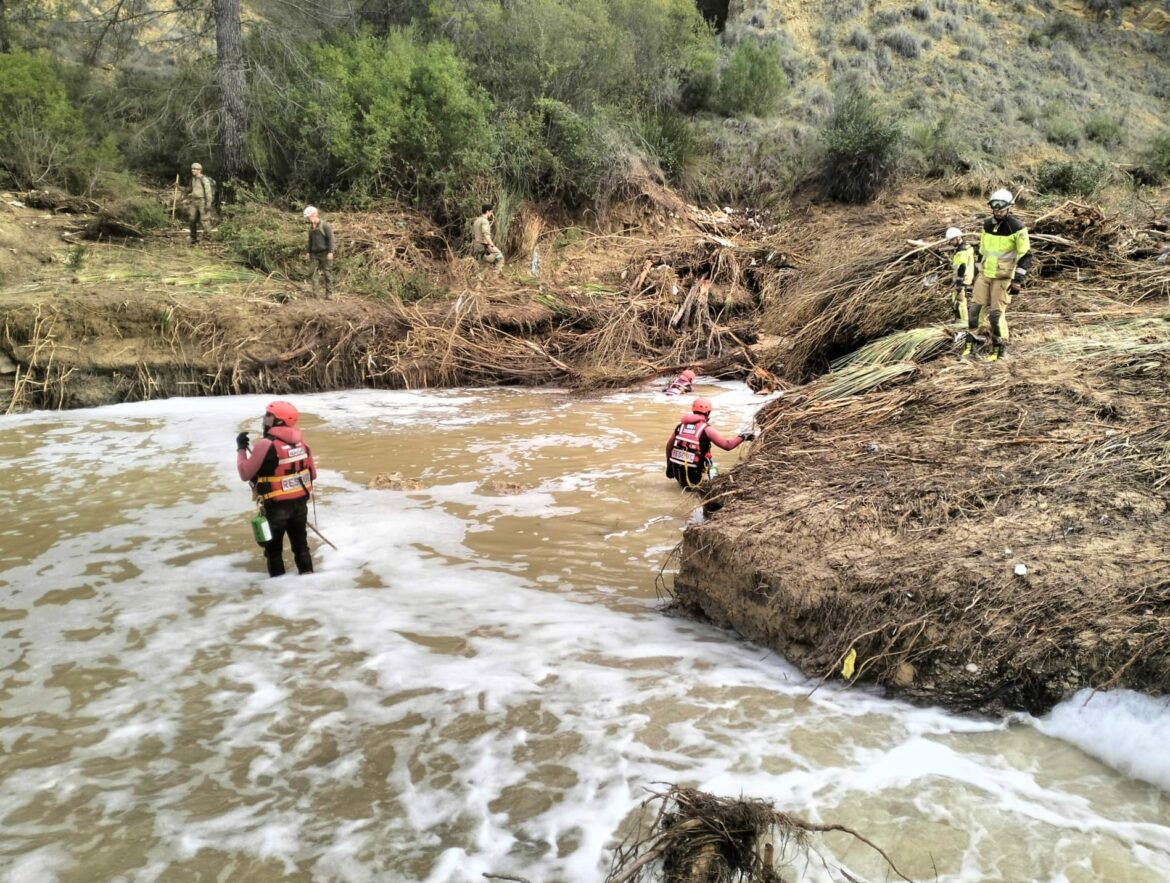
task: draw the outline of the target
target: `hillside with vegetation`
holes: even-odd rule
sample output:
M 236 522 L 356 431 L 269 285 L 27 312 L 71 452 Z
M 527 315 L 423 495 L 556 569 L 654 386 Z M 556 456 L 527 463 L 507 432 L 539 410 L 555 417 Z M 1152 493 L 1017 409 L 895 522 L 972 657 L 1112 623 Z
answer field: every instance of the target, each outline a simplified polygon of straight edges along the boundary
M 106 201 L 136 196 L 138 182 L 164 188 L 195 159 L 236 194 L 289 206 L 312 202 L 330 209 L 361 208 L 386 199 L 422 210 L 444 225 L 458 224 L 483 199 L 499 202 L 505 228 L 516 205 L 527 199 L 572 216 L 601 212 L 624 195 L 627 182 L 650 176 L 695 202 L 777 205 L 797 192 L 865 203 L 881 188 L 919 177 L 981 192 L 991 181 L 1088 195 L 1113 180 L 1155 183 L 1170 165 L 1166 120 L 1170 97 L 1170 15 L 1164 2 L 1018 0 L 993 6 L 953 0 L 695 3 L 691 0 L 331 1 L 309 7 L 285 1 L 177 5 L 137 1 L 6 4 L 0 12 L 0 109 L 10 123 L 0 136 L 1 185 L 20 190 L 51 185 Z M 162 224 L 161 214 L 139 206 L 138 224 Z

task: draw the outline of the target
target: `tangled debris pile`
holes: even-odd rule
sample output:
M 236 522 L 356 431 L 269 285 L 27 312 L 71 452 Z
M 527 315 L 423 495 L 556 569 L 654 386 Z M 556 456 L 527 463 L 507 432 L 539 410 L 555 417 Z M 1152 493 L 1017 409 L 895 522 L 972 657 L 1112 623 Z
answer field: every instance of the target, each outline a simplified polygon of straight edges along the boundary
M 785 344 L 773 354 L 771 369 L 789 381 L 802 382 L 829 369 L 833 361 L 874 340 L 896 331 L 947 320 L 945 292 L 950 284 L 946 243 L 938 239 L 949 218 L 936 215 L 896 224 L 888 223 L 877 236 L 872 229 L 860 229 L 846 242 L 840 234 L 822 239 L 822 251 L 809 262 L 818 269 L 791 278 L 780 296 L 770 299 L 762 329 L 783 339 Z M 1017 300 L 1011 312 L 1014 319 L 1096 321 L 1103 316 L 1125 315 L 1130 307 L 1170 295 L 1170 264 L 1157 261 L 1162 242 L 1170 243 L 1164 230 L 1136 228 L 1104 215 L 1097 207 L 1068 202 L 1037 217 L 1020 214 L 1030 230 L 1036 279 Z M 975 218 L 968 221 L 969 234 L 976 229 Z
M 753 356 L 761 288 L 774 276 L 791 270 L 788 256 L 775 246 L 734 241 L 735 223 L 677 203 L 675 232 L 654 237 L 576 232 L 563 243 L 539 215 L 522 207 L 517 216 L 520 239 L 542 239 L 549 254 L 540 278 L 526 278 L 521 270 L 498 280 L 451 244 L 423 217 L 403 211 L 349 214 L 343 218 L 345 273 L 370 287 L 362 297 L 346 295 L 326 308 L 304 294 L 303 225 L 276 209 L 252 206 L 220 229 L 241 264 L 208 262 L 207 252 L 95 246 L 78 256 L 65 290 L 49 270 L 6 308 L 0 348 L 18 368 L 15 382 L 0 389 L 10 408 L 81 406 L 162 396 L 271 392 L 284 394 L 356 386 L 410 388 L 481 384 L 563 384 L 586 388 L 626 384 L 690 365 L 721 376 L 744 376 L 757 367 Z M 53 297 L 36 299 L 41 288 Z
M 706 523 L 687 530 L 675 594 L 682 604 L 778 650 L 813 676 L 838 677 L 845 659 L 854 653 L 858 664 L 849 677 L 897 688 L 903 694 L 961 709 L 1045 711 L 1070 691 L 1086 686 L 1170 692 L 1170 574 L 1164 537 L 1170 525 L 1170 400 L 1156 393 L 1170 381 L 1170 316 L 1149 316 L 1052 331 L 1004 371 L 961 362 L 857 364 L 842 395 L 817 394 L 842 378 L 830 374 L 770 406 L 759 418 L 764 430 L 748 462 L 710 487 L 725 507 Z
M 1170 693 L 1170 567 L 1163 538 L 1170 522 L 1170 401 L 1162 394 L 1170 377 L 1170 274 L 1159 229 L 1134 230 L 1088 206 L 1068 203 L 1031 221 L 1038 276 L 1013 311 L 1017 359 L 996 369 L 954 358 L 953 325 L 915 326 L 945 316 L 944 298 L 930 291 L 940 256 L 927 259 L 931 244 L 857 257 L 795 280 L 769 318 L 771 329 L 786 331 L 788 347 L 774 367 L 792 379 L 821 374 L 762 411 L 760 441 L 743 465 L 707 488 L 708 521 L 686 531 L 674 594 L 682 605 L 780 651 L 811 676 L 877 683 L 914 698 L 963 710 L 1043 712 L 1075 688 L 1123 686 L 1155 693 Z
M 770 801 L 722 798 L 690 788 L 676 787 L 655 795 L 642 807 L 645 813 L 657 803 L 651 822 L 616 849 L 606 883 L 723 883 L 735 880 L 744 883 L 783 883 L 783 870 L 812 854 L 817 856 L 832 877 L 829 862 L 814 846 L 812 835 L 840 831 L 876 850 L 896 876 L 907 881 L 883 850 L 845 826 L 816 824 L 776 810 Z M 836 868 L 843 880 L 856 880 L 844 868 Z

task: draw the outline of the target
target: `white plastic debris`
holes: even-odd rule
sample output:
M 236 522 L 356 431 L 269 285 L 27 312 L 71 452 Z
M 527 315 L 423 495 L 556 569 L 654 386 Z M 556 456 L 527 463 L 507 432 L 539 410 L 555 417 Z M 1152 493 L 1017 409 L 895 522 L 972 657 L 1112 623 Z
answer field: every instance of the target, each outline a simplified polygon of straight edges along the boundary
M 965 670 L 970 673 L 977 673 L 979 670 L 979 666 L 972 662 L 966 664 Z
M 1014 574 L 1021 577 L 1027 575 L 1028 571 L 1026 565 L 1022 564 L 1017 564 L 1014 568 Z

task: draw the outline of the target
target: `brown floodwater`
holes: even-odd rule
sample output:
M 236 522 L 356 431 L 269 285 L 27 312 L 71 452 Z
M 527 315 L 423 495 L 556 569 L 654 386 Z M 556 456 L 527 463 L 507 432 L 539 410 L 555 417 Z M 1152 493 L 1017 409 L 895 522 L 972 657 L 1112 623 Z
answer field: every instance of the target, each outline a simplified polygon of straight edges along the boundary
M 1073 698 L 1044 720 L 986 721 L 893 702 L 865 690 L 814 686 L 778 656 L 709 626 L 661 615 L 658 590 L 696 501 L 663 476 L 663 447 L 684 403 L 649 390 L 585 399 L 553 391 L 457 390 L 434 393 L 356 391 L 294 398 L 320 466 L 315 521 L 336 551 L 313 539 L 317 573 L 269 580 L 248 528 L 249 494 L 235 474 L 234 435 L 258 428 L 264 397 L 182 400 L 0 418 L 1 501 L 8 517 L 0 529 L 0 881 L 472 881 L 489 872 L 541 881 L 601 881 L 615 840 L 628 829 L 649 791 L 669 782 L 771 800 L 782 810 L 865 832 L 913 878 L 947 880 L 1170 880 L 1170 766 L 1159 758 L 1167 713 L 1161 704 L 1125 693 Z M 790 856 L 801 879 L 890 879 L 880 859 L 865 847 L 831 834 L 815 843 L 826 862 Z M 737 384 L 712 385 L 715 426 L 729 433 L 748 424 L 761 401 Z M 417 481 L 414 490 L 369 490 L 368 482 L 382 472 Z M 721 469 L 732 468 L 738 452 L 716 452 Z

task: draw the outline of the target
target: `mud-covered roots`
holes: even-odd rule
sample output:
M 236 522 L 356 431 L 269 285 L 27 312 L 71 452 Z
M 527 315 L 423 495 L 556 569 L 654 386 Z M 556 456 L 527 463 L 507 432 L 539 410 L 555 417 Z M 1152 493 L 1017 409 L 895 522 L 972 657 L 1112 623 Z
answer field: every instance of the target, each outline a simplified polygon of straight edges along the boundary
M 760 439 L 742 467 L 714 481 L 706 493 L 728 505 L 713 522 L 688 530 L 675 589 L 681 603 L 780 651 L 811 675 L 894 686 L 903 694 L 962 709 L 1044 711 L 1079 687 L 1121 687 L 1170 693 L 1170 591 L 1163 537 L 1170 520 L 1170 404 L 1157 391 L 1170 379 L 1170 319 L 1151 316 L 1055 329 L 996 371 L 961 362 L 852 364 L 799 388 L 759 413 Z M 856 665 L 843 674 L 843 661 L 852 653 Z
M 841 825 L 818 825 L 775 809 L 769 801 L 722 798 L 693 789 L 676 786 L 655 795 L 642 807 L 645 817 L 653 813 L 652 822 L 637 831 L 615 851 L 607 883 L 782 883 L 784 868 L 812 855 L 818 857 L 831 877 L 834 871 L 813 843 L 812 835 L 827 832 L 842 832 L 855 838 L 880 853 L 892 873 L 906 880 L 884 851 L 856 832 Z M 836 868 L 840 880 L 855 880 L 844 869 Z

